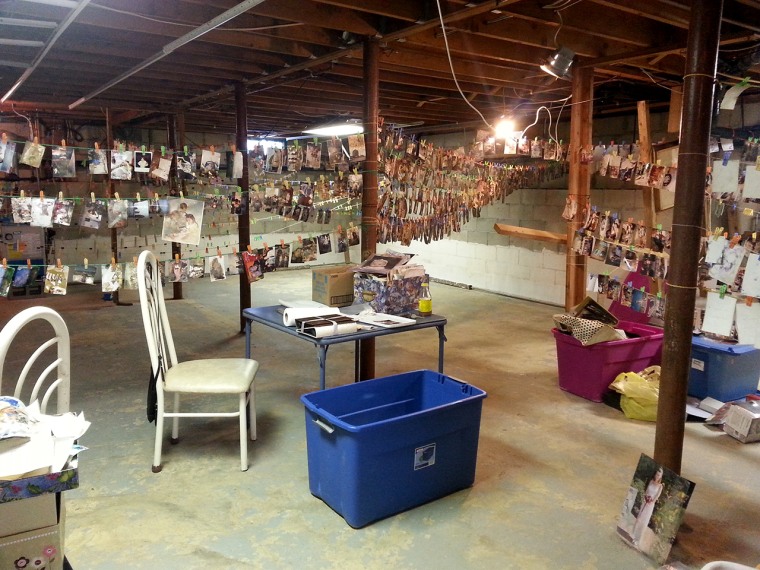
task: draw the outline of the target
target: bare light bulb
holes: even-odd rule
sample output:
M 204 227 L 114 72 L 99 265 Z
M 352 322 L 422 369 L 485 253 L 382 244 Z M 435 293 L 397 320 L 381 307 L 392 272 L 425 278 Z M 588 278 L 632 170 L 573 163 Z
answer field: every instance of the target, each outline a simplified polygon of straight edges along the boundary
M 514 122 L 508 119 L 502 118 L 496 124 L 494 128 L 494 134 L 497 139 L 505 139 L 512 135 L 515 131 L 515 127 Z

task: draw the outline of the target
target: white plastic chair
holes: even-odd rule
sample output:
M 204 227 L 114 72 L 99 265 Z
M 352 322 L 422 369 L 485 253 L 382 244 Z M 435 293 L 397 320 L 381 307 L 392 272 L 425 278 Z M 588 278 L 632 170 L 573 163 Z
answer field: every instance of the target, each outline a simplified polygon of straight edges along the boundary
M 164 418 L 173 418 L 171 442 L 178 443 L 179 417 L 239 417 L 241 470 L 248 470 L 246 430 L 246 408 L 249 408 L 251 441 L 256 439 L 256 426 L 254 388 L 254 378 L 259 366 L 255 360 L 244 358 L 215 358 L 178 362 L 177 356 L 168 318 L 156 259 L 152 252 L 145 250 L 139 256 L 137 269 L 140 305 L 150 357 L 152 374 L 156 379 L 157 412 L 156 419 L 156 433 L 152 471 L 156 473 L 162 470 L 161 459 Z M 180 412 L 180 394 L 235 394 L 238 398 L 238 410 L 233 412 Z M 165 396 L 173 393 L 174 399 L 173 411 L 166 411 Z
M 47 321 L 52 327 L 53 336 L 47 340 L 35 329 L 35 340 L 42 338 L 41 345 L 32 352 L 16 380 L 12 395 L 27 404 L 37 400 L 41 411 L 45 414 L 51 397 L 56 394 L 56 414 L 69 412 L 70 400 L 70 339 L 67 327 L 61 316 L 55 311 L 47 307 L 35 306 L 24 310 L 13 317 L 0 332 L 0 395 L 11 395 L 5 391 L 7 383 L 3 377 L 5 361 L 14 340 L 24 327 L 31 322 L 37 320 Z M 33 383 L 26 384 L 31 371 L 34 375 L 39 369 L 39 375 Z M 55 351 L 49 350 L 53 346 L 57 347 Z

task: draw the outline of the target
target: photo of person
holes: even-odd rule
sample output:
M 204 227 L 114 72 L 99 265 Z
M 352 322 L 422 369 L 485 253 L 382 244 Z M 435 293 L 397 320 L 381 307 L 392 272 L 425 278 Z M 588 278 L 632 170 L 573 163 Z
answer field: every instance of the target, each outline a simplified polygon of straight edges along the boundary
M 619 240 L 621 244 L 628 246 L 633 245 L 635 224 L 630 221 L 626 221 L 621 224 Z
M 342 147 L 342 143 L 340 139 L 335 138 L 327 141 L 328 158 L 328 163 L 327 165 L 328 169 L 333 169 L 338 163 L 342 162 L 343 156 Z
M 210 264 L 209 269 L 209 273 L 211 281 L 223 280 L 226 279 L 226 273 L 225 269 L 226 261 L 226 256 L 222 255 L 217 255 L 212 258 Z
M 612 218 L 608 225 L 606 236 L 599 236 L 602 237 L 606 237 L 607 241 L 615 242 L 619 241 L 620 237 L 621 227 L 621 220 L 616 216 L 612 216 Z
M 181 180 L 192 181 L 196 181 L 196 154 L 193 152 L 178 152 L 176 156 L 177 174 Z
M 588 214 L 587 218 L 584 224 L 584 230 L 593 234 L 599 228 L 601 213 L 594 209 L 592 210 L 587 210 Z
M 344 232 L 338 232 L 336 242 L 337 240 L 337 253 L 343 253 L 348 251 L 348 239 Z
M 75 203 L 73 200 L 64 199 L 62 200 L 58 199 L 55 203 L 53 210 L 52 222 L 57 225 L 64 226 L 70 226 L 71 224 Z
M 275 246 L 275 268 L 286 268 L 289 266 L 290 254 L 290 244 L 283 244 Z
M 353 226 L 348 229 L 348 245 L 351 246 L 359 245 L 360 241 L 360 233 L 358 228 Z
M 90 174 L 97 175 L 108 174 L 108 160 L 106 152 L 99 147 L 98 143 L 94 143 L 94 148 L 88 150 L 88 166 Z
M 105 201 L 100 200 L 86 202 L 82 214 L 80 221 L 80 226 L 85 228 L 94 229 L 98 229 L 100 226 L 103 218 L 107 212 L 107 207 Z
M 651 164 L 647 163 L 639 162 L 636 167 L 636 169 L 634 177 L 634 181 L 637 186 L 649 186 L 649 178 L 651 171 Z
M 665 171 L 665 167 L 660 165 L 651 165 L 650 173 L 648 182 L 648 186 L 655 188 L 662 188 Z
M 251 251 L 243 251 L 241 254 L 242 261 L 247 279 L 248 283 L 250 284 L 263 278 L 263 272 L 261 264 L 261 258 L 258 253 Z
M 620 297 L 621 283 L 616 279 L 608 279 L 607 283 L 607 287 L 605 291 L 606 298 L 612 301 L 618 301 Z
M 179 282 L 183 283 L 188 281 L 188 265 L 185 260 L 175 259 L 167 264 L 168 266 L 167 281 L 172 283 Z
M 637 312 L 646 314 L 648 307 L 648 300 L 649 296 L 644 290 L 638 289 L 634 289 L 632 295 L 632 301 L 631 308 Z
M 163 219 L 162 240 L 194 245 L 198 245 L 200 241 L 202 221 L 204 209 L 204 201 L 178 198 L 169 198 L 169 212 Z
M 639 274 L 649 277 L 654 277 L 657 263 L 657 256 L 651 253 L 646 253 L 641 256 L 638 269 Z
M 363 187 L 363 176 L 360 174 L 352 174 L 354 173 L 348 175 L 347 179 L 347 183 L 348 193 L 350 197 L 358 197 L 361 195 Z
M 150 204 L 149 200 L 140 200 L 142 201 L 129 202 L 128 213 L 128 218 L 139 219 L 149 218 L 149 208 Z
M 157 162 L 155 167 L 153 167 L 150 173 L 152 177 L 158 180 L 163 181 L 168 181 L 169 176 L 171 168 L 172 161 L 171 157 L 166 158 L 160 157 Z
M 631 307 L 632 303 L 633 287 L 627 283 L 623 283 L 621 286 L 620 295 L 620 304 L 625 307 Z
M 303 262 L 308 262 L 315 261 L 317 257 L 318 248 L 316 240 L 309 238 L 302 240 L 303 258 Z
M 581 243 L 581 247 L 580 254 L 586 256 L 590 256 L 592 252 L 594 242 L 594 238 L 591 236 L 584 236 Z
M 594 239 L 594 244 L 590 256 L 593 260 L 594 259 L 601 261 L 605 261 L 609 247 L 609 243 L 601 239 Z
M 203 278 L 205 273 L 205 257 L 197 257 L 189 260 L 188 271 L 188 279 L 194 279 Z
M 645 454 L 641 454 L 633 479 L 627 491 L 617 526 L 617 533 L 625 542 L 651 558 L 659 564 L 665 564 L 677 534 L 694 488 L 694 483 L 680 476 L 656 462 Z
M 361 161 L 366 159 L 366 153 L 364 135 L 362 134 L 348 136 L 348 143 L 351 161 Z
M 599 217 L 598 229 L 599 231 L 599 237 L 602 239 L 606 239 L 609 230 L 609 226 L 612 220 L 611 217 L 605 214 L 601 214 Z
M 134 172 L 139 173 L 149 173 L 152 160 L 152 152 L 142 151 L 134 151 Z
M 16 143 L 12 142 L 6 142 L 4 146 L 4 151 L 0 160 L 0 173 L 10 173 L 14 168 L 16 160 Z
M 637 252 L 633 249 L 630 248 L 624 251 L 621 267 L 630 272 L 636 272 L 638 269 L 638 256 Z
M 321 169 L 322 153 L 322 147 L 321 143 L 307 143 L 306 150 L 306 160 L 305 162 L 306 168 L 313 169 Z
M 639 224 L 636 224 L 636 228 L 634 234 L 634 245 L 636 248 L 647 249 L 649 242 L 648 238 L 649 234 L 648 229 L 641 221 Z
M 605 260 L 606 264 L 616 267 L 620 266 L 622 259 L 622 246 L 614 244 L 610 244 L 608 248 L 607 253 Z
M 215 176 L 219 170 L 221 159 L 221 154 L 212 148 L 208 149 L 203 149 L 201 153 L 201 169 L 204 174 L 208 176 Z
M 318 243 L 318 250 L 320 255 L 332 252 L 332 246 L 331 237 L 329 233 L 324 233 L 326 234 L 319 235 L 317 239 Z
M 676 188 L 677 167 L 671 166 L 667 170 L 663 176 L 662 185 L 662 189 L 671 192 L 675 192 Z

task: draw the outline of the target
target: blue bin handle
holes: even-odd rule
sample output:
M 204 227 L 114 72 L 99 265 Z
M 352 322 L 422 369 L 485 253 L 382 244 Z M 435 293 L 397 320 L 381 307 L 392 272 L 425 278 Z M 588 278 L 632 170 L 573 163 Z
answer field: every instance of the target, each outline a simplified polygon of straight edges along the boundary
M 335 428 L 324 422 L 320 419 L 316 418 L 312 420 L 316 425 L 329 434 L 332 434 L 335 430 Z

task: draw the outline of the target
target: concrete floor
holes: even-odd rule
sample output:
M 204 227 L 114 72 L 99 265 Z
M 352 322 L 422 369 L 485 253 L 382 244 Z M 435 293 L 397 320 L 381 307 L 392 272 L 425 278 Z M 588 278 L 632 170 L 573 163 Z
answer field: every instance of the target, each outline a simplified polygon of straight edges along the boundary
M 63 314 L 73 339 L 72 410 L 83 410 L 93 426 L 80 442 L 90 448 L 80 456 L 80 489 L 67 492 L 66 553 L 74 569 L 167 568 L 355 569 L 472 568 L 558 569 L 644 569 L 658 566 L 623 543 L 615 531 L 618 514 L 641 452 L 653 454 L 654 424 L 629 420 L 613 408 L 577 397 L 558 389 L 555 343 L 549 329 L 559 308 L 433 283 L 434 311 L 448 318 L 445 372 L 485 390 L 475 486 L 355 531 L 308 489 L 303 405 L 298 396 L 318 388 L 318 365 L 312 346 L 254 324 L 253 355 L 261 364 L 256 381 L 258 440 L 250 445 L 250 470 L 239 471 L 237 424 L 234 420 L 184 420 L 178 446 L 165 445 L 163 472 L 150 473 L 154 428 L 145 418 L 145 398 L 149 367 L 138 305 L 120 307 L 104 301 L 98 287 L 73 286 L 67 296 L 0 302 L 0 323 L 30 304 L 48 304 Z M 696 489 L 670 558 L 694 569 L 714 560 L 729 560 L 750 565 L 760 564 L 760 445 L 744 445 L 703 425 L 689 423 L 687 427 L 682 474 L 696 482 Z M 185 300 L 167 302 L 181 358 L 244 355 L 244 338 L 239 333 L 238 280 L 197 280 L 184 286 Z M 434 329 L 377 339 L 377 376 L 436 366 L 437 340 Z M 310 271 L 287 271 L 267 275 L 252 288 L 254 306 L 274 305 L 278 298 L 310 298 Z M 353 381 L 352 345 L 331 347 L 328 360 L 328 387 Z

